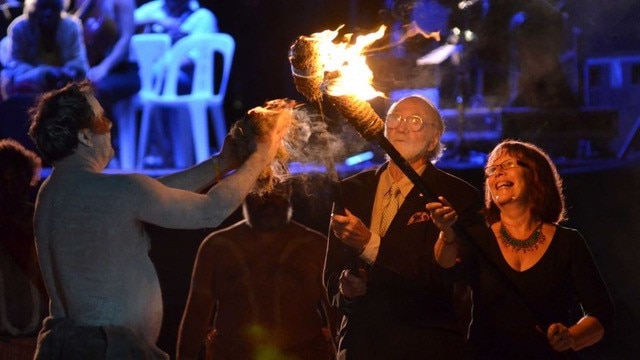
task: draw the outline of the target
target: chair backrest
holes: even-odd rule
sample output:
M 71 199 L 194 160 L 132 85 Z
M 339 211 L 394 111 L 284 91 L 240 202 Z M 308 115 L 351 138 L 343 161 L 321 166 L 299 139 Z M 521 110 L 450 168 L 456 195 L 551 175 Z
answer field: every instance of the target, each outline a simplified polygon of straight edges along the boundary
M 138 63 L 141 86 L 140 92 L 157 92 L 162 83 L 162 77 L 165 73 L 164 69 L 165 65 L 159 63 L 161 59 L 169 50 L 171 46 L 171 37 L 167 34 L 156 33 L 158 34 L 136 34 L 132 36 L 130 45 L 131 47 L 131 58 Z
M 188 58 L 194 63 L 191 96 L 195 96 L 207 98 L 209 102 L 222 103 L 227 89 L 235 48 L 235 41 L 231 35 L 223 33 L 193 33 L 179 40 L 174 44 L 167 56 L 167 69 L 163 91 L 163 97 L 176 97 L 178 90 L 178 81 L 183 60 Z M 220 81 L 216 83 L 215 66 L 216 53 L 220 53 L 222 60 L 222 69 Z
M 11 39 L 7 35 L 0 40 L 0 68 L 6 66 L 8 63 L 11 56 Z

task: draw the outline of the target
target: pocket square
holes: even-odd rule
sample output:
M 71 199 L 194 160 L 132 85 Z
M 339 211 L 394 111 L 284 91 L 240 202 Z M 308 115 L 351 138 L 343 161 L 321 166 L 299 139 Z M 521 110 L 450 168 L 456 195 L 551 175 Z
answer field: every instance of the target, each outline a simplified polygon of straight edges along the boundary
M 431 218 L 427 212 L 415 212 L 410 218 L 407 224 L 408 225 L 421 222 L 427 221 Z

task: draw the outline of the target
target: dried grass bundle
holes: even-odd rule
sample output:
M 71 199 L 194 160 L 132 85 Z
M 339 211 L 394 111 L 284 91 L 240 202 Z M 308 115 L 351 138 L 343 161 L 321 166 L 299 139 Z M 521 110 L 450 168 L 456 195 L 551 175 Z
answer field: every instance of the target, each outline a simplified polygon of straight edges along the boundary
M 236 146 L 237 152 L 241 159 L 248 157 L 255 147 L 255 141 L 271 131 L 279 119 L 291 123 L 295 122 L 295 116 L 293 109 L 296 105 L 295 101 L 287 99 L 277 99 L 265 102 L 264 106 L 256 107 L 248 111 L 246 116 L 235 123 L 230 131 L 231 138 Z M 262 193 L 271 191 L 276 184 L 284 179 L 289 174 L 287 164 L 289 157 L 289 153 L 283 142 L 279 148 L 273 162 L 263 170 L 258 179 L 255 192 Z
M 318 39 L 304 36 L 300 36 L 293 44 L 290 48 L 289 57 L 294 82 L 297 90 L 306 97 L 309 101 L 316 102 L 322 100 L 322 94 L 320 87 L 324 79 L 324 70 L 323 65 L 319 59 L 319 54 Z

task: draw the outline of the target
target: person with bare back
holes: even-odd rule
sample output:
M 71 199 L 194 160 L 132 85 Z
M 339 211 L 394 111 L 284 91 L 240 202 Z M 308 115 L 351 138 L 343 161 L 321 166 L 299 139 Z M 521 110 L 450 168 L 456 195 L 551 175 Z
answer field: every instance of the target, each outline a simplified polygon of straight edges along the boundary
M 270 191 L 264 194 L 251 192 L 243 204 L 244 219 L 229 227 L 212 233 L 202 242 L 195 261 L 189 294 L 178 335 L 177 360 L 196 359 L 204 346 L 206 360 L 221 359 L 250 359 L 263 358 L 270 354 L 280 359 L 328 360 L 335 357 L 331 333 L 337 314 L 330 311 L 321 280 L 326 246 L 326 241 L 323 235 L 291 219 L 293 211 L 291 200 L 292 188 L 288 182 L 280 182 Z
M 168 355 L 155 346 L 162 323 L 162 301 L 158 277 L 149 256 L 150 239 L 143 226 L 146 222 L 169 228 L 193 229 L 216 227 L 238 207 L 252 188 L 259 175 L 271 162 L 290 123 L 286 115 L 274 119 L 272 126 L 252 143 L 253 152 L 245 157 L 240 157 L 229 136 L 220 154 L 193 167 L 156 179 L 138 174 L 103 174 L 104 170 L 114 153 L 110 140 L 111 121 L 106 117 L 88 82 L 70 84 L 59 90 L 45 93 L 31 111 L 32 119 L 30 134 L 45 159 L 54 165 L 52 171 L 41 187 L 36 200 L 34 227 L 38 256 L 46 287 L 51 299 L 49 316 L 45 319 L 39 337 L 36 359 L 67 358 L 98 359 L 167 359 Z M 235 171 L 224 178 L 220 176 L 231 170 Z

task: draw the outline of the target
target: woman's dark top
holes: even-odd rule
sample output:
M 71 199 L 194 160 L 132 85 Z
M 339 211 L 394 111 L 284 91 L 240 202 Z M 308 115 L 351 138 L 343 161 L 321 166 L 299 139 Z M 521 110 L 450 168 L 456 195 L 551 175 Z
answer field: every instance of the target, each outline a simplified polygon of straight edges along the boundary
M 469 271 L 473 305 L 472 321 L 469 331 L 468 350 L 471 358 L 491 359 L 537 359 L 570 358 L 576 355 L 571 352 L 560 353 L 553 350 L 546 339 L 546 331 L 549 325 L 558 322 L 570 327 L 586 314 L 596 317 L 606 329 L 611 322 L 613 315 L 613 304 L 607 288 L 601 276 L 586 242 L 578 230 L 558 226 L 546 252 L 536 264 L 527 270 L 519 272 L 509 266 L 502 254 L 494 236 L 478 242 L 495 266 L 493 268 L 479 252 L 462 251 L 463 262 Z M 510 281 L 521 296 L 516 295 L 494 272 L 497 267 Z

